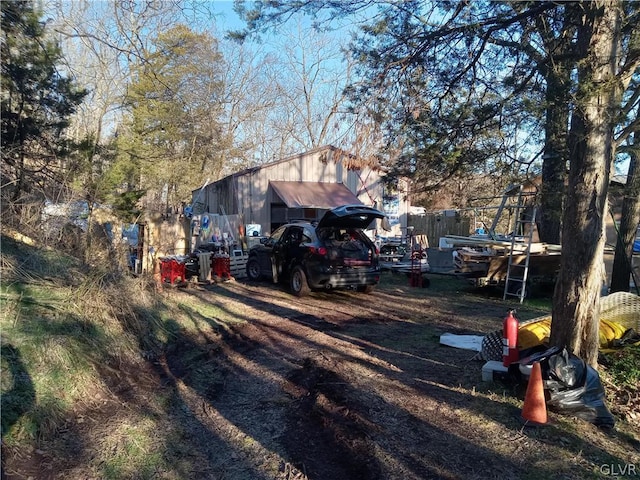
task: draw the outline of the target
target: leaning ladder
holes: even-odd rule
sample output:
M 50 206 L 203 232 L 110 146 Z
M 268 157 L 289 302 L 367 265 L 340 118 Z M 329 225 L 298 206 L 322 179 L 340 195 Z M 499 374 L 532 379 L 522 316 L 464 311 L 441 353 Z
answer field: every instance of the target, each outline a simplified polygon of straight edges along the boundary
M 514 228 L 512 233 L 511 246 L 509 253 L 506 279 L 504 289 L 503 300 L 510 296 L 515 296 L 519 298 L 521 304 L 526 296 L 527 279 L 528 279 L 531 250 L 536 214 L 536 206 L 533 207 L 531 215 L 527 219 L 523 218 L 523 213 L 525 209 L 524 198 L 521 185 L 518 195 L 518 201 L 515 210 L 515 215 Z M 518 235 L 522 228 L 525 233 L 525 248 L 524 252 L 520 251 L 516 252 L 516 248 Z M 525 257 L 523 262 L 517 259 L 524 253 Z

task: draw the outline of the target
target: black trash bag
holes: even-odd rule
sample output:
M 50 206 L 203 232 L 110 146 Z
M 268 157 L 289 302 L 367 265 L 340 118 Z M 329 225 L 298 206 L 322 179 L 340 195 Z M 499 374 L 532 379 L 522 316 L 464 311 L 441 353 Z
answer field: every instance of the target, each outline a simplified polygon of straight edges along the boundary
M 548 394 L 547 405 L 550 409 L 558 412 L 572 415 L 604 428 L 613 428 L 615 419 L 608 409 L 605 403 L 605 392 L 597 371 L 578 357 L 568 352 L 566 348 L 552 347 L 545 352 L 539 353 L 521 361 L 520 363 L 531 364 L 536 361 L 540 362 L 544 387 Z
M 618 339 L 614 339 L 611 343 L 611 348 L 621 348 L 628 345 L 633 345 L 640 342 L 640 333 L 638 333 L 631 328 L 626 330 L 622 337 Z

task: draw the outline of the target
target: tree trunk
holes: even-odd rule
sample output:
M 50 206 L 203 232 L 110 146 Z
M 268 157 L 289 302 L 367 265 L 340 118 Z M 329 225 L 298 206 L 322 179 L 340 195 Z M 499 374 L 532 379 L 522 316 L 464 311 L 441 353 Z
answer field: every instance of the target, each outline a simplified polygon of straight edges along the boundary
M 573 3 L 571 7 L 582 10 L 584 20 L 578 29 L 577 47 L 579 56 L 578 87 L 569 136 L 570 169 L 568 179 L 569 193 L 563 215 L 561 268 L 553 299 L 551 344 L 566 347 L 593 367 L 597 367 L 599 340 L 599 301 L 604 272 L 603 258 L 605 217 L 607 210 L 607 197 L 613 154 L 613 128 L 621 94 L 615 76 L 620 34 L 620 3 L 615 0 Z
M 569 103 L 571 88 L 571 71 L 573 67 L 573 59 L 570 53 L 573 47 L 572 41 L 574 37 L 576 21 L 575 16 L 575 9 L 567 8 L 564 15 L 563 30 L 562 34 L 548 33 L 545 41 L 546 60 L 543 71 L 547 86 L 545 99 L 546 103 L 545 141 L 543 158 L 540 203 L 541 210 L 539 224 L 540 240 L 547 243 L 560 244 L 561 222 L 564 198 L 566 194 L 567 164 L 568 160 L 567 137 L 569 121 Z M 545 32 L 541 25 L 541 32 Z
M 560 244 L 560 229 L 566 178 L 567 150 L 567 128 L 569 116 L 568 100 L 569 96 L 569 77 L 567 71 L 560 65 L 561 71 L 556 70 L 547 74 L 547 106 L 544 153 L 542 171 L 541 200 L 540 240 L 547 243 Z
M 25 188 L 26 181 L 25 170 L 26 166 L 25 161 L 26 128 L 22 119 L 23 115 L 23 102 L 21 102 L 20 110 L 17 115 L 17 124 L 16 128 L 19 136 L 19 160 L 16 169 L 16 174 L 17 178 L 15 184 L 13 195 L 11 200 L 14 205 L 17 212 L 21 211 L 22 205 L 17 203 Z
M 622 207 L 622 211 L 615 252 L 610 289 L 611 292 L 623 291 L 628 292 L 629 288 L 632 264 L 633 244 L 636 237 L 638 225 L 640 224 L 640 171 L 637 164 L 637 154 L 635 150 L 635 143 L 640 140 L 638 132 L 635 132 L 633 141 L 634 147 L 630 153 L 630 160 Z M 639 280 L 636 276 L 636 288 Z

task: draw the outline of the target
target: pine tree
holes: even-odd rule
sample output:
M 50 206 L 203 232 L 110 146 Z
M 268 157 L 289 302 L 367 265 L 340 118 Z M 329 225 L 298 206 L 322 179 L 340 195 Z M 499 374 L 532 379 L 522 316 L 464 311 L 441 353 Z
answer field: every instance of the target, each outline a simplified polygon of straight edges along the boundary
M 203 177 L 216 177 L 223 164 L 223 152 L 227 150 L 230 143 L 221 125 L 224 86 L 220 75 L 224 64 L 215 40 L 210 35 L 194 33 L 184 25 L 179 25 L 155 37 L 152 51 L 145 52 L 145 60 L 134 69 L 134 77 L 126 99 L 128 113 L 118 139 L 119 161 L 128 164 L 131 187 L 158 193 L 157 198 L 147 198 L 150 207 L 174 207 L 190 199 L 191 191 L 203 183 Z
M 19 210 L 21 197 L 25 194 L 35 194 L 41 198 L 59 189 L 61 184 L 60 177 L 69 145 L 62 137 L 69 118 L 85 95 L 84 91 L 76 87 L 71 79 L 63 77 L 56 67 L 62 53 L 55 42 L 47 38 L 45 26 L 40 20 L 40 12 L 35 10 L 32 2 L 17 1 L 13 2 L 0 2 L 2 17 L 2 42 L 1 46 L 2 66 L 1 74 L 2 86 L 1 114 L 2 130 L 1 136 L 2 156 L 2 204 L 4 209 L 8 206 Z

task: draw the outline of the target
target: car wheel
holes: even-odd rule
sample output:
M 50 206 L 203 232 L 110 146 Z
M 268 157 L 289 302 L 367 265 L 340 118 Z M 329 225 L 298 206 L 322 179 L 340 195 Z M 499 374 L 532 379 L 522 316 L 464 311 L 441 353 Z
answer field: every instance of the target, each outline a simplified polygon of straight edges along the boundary
M 310 291 L 307 281 L 306 274 L 301 266 L 295 266 L 290 275 L 290 288 L 292 293 L 297 296 L 300 297 L 307 295 Z
M 246 266 L 246 270 L 247 276 L 249 280 L 256 281 L 260 279 L 261 275 L 260 266 L 258 260 L 255 258 L 250 258 L 247 262 Z
M 366 285 L 364 286 L 360 286 L 358 287 L 358 291 L 363 293 L 368 294 L 372 293 L 374 289 L 374 285 Z

